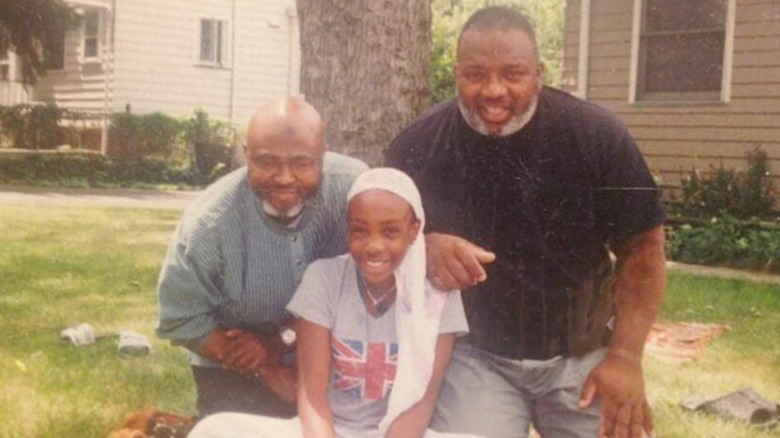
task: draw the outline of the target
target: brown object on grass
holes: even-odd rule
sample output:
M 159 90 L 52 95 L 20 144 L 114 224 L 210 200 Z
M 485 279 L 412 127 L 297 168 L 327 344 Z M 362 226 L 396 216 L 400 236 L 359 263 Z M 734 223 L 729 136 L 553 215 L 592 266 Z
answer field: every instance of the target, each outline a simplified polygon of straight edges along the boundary
M 676 362 L 695 361 L 701 357 L 712 340 L 717 338 L 730 329 L 728 325 L 691 323 L 680 322 L 676 323 L 665 323 L 657 322 L 652 326 L 645 345 L 645 350 L 658 357 Z
M 156 408 L 150 407 L 136 413 L 127 418 L 121 428 L 111 433 L 107 438 L 185 438 L 194 426 L 196 422 L 194 417 L 179 414 L 160 410 Z

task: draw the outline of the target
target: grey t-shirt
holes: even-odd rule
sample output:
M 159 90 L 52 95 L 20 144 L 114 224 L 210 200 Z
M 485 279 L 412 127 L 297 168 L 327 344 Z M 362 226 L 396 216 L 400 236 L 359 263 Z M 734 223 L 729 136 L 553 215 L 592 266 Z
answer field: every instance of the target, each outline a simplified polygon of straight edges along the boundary
M 326 328 L 331 331 L 331 378 L 328 390 L 328 396 L 338 437 L 367 437 L 377 427 L 387 410 L 388 399 L 395 377 L 398 354 L 398 347 L 395 328 L 395 311 L 394 306 L 377 319 L 367 312 L 358 288 L 355 262 L 348 253 L 337 257 L 315 261 L 307 269 L 300 284 L 287 308 L 294 315 Z M 439 333 L 466 333 L 468 328 L 459 291 L 454 291 L 449 294 L 441 315 Z M 427 281 L 426 287 L 433 288 Z

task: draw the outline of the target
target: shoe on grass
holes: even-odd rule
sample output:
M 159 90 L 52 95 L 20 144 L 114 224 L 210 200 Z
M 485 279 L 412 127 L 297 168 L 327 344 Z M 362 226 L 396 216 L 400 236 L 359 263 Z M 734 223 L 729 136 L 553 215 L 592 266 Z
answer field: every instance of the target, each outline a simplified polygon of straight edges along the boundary
M 767 429 L 777 426 L 780 407 L 776 404 L 764 398 L 751 388 L 744 388 L 721 397 L 715 397 L 695 396 L 687 398 L 681 402 L 681 406 L 687 410 L 703 412 L 717 416 L 721 418 L 739 421 L 758 428 Z
M 60 339 L 64 340 L 68 340 L 75 346 L 83 346 L 92 344 L 95 342 L 96 336 L 95 330 L 89 323 L 82 323 L 75 326 L 67 328 L 60 332 Z
M 147 337 L 140 333 L 130 330 L 123 330 L 119 332 L 118 349 L 119 354 L 125 356 L 141 356 L 148 355 L 151 350 L 151 346 Z

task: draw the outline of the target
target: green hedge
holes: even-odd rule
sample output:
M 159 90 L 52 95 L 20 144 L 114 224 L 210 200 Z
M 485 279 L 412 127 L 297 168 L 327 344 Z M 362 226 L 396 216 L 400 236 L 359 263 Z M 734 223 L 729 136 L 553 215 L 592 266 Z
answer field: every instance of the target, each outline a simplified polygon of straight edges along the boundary
M 773 205 L 777 205 L 774 188 L 771 183 L 767 153 L 760 148 L 756 148 L 747 154 L 748 168 L 742 172 L 722 168 L 714 169 L 707 177 L 693 171 L 682 183 L 680 196 L 671 200 L 668 205 L 669 220 L 667 224 L 667 257 L 672 260 L 689 263 L 730 267 L 780 273 L 780 212 L 773 210 Z
M 226 172 L 229 167 L 233 149 L 238 143 L 237 133 L 229 123 L 211 119 L 203 110 L 197 109 L 189 118 L 177 119 L 162 113 L 133 114 L 128 107 L 127 111 L 111 114 L 107 155 L 124 164 L 120 166 L 110 165 L 109 176 L 103 175 L 105 164 L 96 164 L 85 158 L 66 158 L 62 169 L 53 169 L 53 175 L 49 176 L 34 172 L 39 163 L 35 161 L 21 164 L 23 169 L 4 179 L 13 181 L 21 176 L 24 182 L 37 182 L 31 175 L 39 176 L 48 181 L 61 180 L 111 180 L 128 181 L 137 177 L 143 182 L 162 178 L 167 180 L 169 174 L 174 173 L 173 179 L 180 179 L 181 167 L 188 167 L 187 178 L 194 178 L 198 181 L 210 181 Z M 89 115 L 61 109 L 54 105 L 22 104 L 6 107 L 0 105 L 0 142 L 20 150 L 54 150 L 59 144 L 69 144 L 71 148 L 80 149 L 83 145 L 82 137 L 87 133 L 100 134 L 97 126 L 85 127 L 81 121 L 88 119 Z M 90 176 L 89 169 L 99 174 Z M 45 161 L 51 158 L 41 158 Z
M 671 216 L 678 218 L 709 219 L 713 217 L 728 216 L 743 220 L 760 219 L 771 219 L 777 217 L 777 212 L 773 210 L 773 204 L 776 204 L 775 191 L 771 181 L 768 155 L 762 148 L 755 148 L 748 153 L 746 159 L 749 167 L 744 171 L 738 171 L 721 167 L 711 170 L 708 176 L 703 176 L 697 171 L 692 171 L 681 183 L 680 195 L 670 200 L 668 210 Z
M 33 104 L 19 104 L 12 106 L 0 106 L 0 137 L 2 137 L 15 148 L 24 149 L 52 149 L 58 144 L 58 123 L 66 111 L 52 104 L 43 105 Z
M 0 157 L 0 182 L 5 183 L 66 186 L 75 187 L 136 187 L 149 185 L 198 186 L 206 185 L 222 174 L 203 176 L 189 168 L 174 167 L 161 160 L 142 159 L 131 163 L 126 163 L 96 154 L 71 153 L 29 154 L 2 153 Z
M 712 218 L 707 224 L 687 224 L 667 227 L 666 249 L 668 259 L 680 262 L 714 266 L 722 266 L 776 273 L 780 274 L 780 222 L 749 222 L 741 221 L 730 215 Z

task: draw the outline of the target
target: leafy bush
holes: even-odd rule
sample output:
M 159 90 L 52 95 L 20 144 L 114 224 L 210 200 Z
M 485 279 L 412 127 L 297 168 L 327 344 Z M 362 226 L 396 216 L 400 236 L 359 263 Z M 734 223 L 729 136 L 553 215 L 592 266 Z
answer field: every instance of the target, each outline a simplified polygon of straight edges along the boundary
M 151 185 L 171 185 L 182 186 L 201 185 L 202 181 L 188 169 L 174 167 L 161 160 L 143 159 L 128 163 L 123 162 L 94 153 L 74 153 L 62 154 L 0 154 L 0 182 L 7 183 L 11 182 L 32 184 L 86 187 L 125 187 Z
M 765 151 L 757 148 L 748 153 L 748 168 L 743 172 L 719 168 L 706 178 L 694 171 L 682 184 L 680 197 L 671 201 L 668 207 L 670 219 L 667 229 L 667 255 L 670 259 L 690 263 L 780 272 L 780 215 L 773 210 L 774 194 L 769 177 L 768 158 Z
M 126 112 L 112 114 L 111 120 L 109 154 L 116 157 L 120 160 L 126 162 L 138 161 L 143 157 L 154 155 L 160 157 L 167 157 L 173 151 L 180 128 L 180 122 L 174 118 L 158 112 L 149 114 L 137 115 Z
M 0 131 L 13 148 L 26 149 L 52 149 L 58 144 L 58 124 L 65 111 L 52 104 L 41 105 L 35 104 L 19 104 L 8 107 L 0 107 Z
M 667 228 L 667 254 L 670 259 L 690 263 L 751 269 L 780 273 L 780 226 L 776 228 L 765 228 L 738 220 L 732 216 L 725 215 L 718 218 L 713 218 L 707 225 L 695 225 L 685 224 L 676 228 Z
M 108 158 L 92 154 L 42 154 L 38 157 L 27 154 L 5 154 L 0 157 L 0 181 L 39 184 L 57 184 L 75 186 L 133 185 L 133 183 L 205 185 L 228 172 L 237 134 L 228 123 L 210 119 L 204 111 L 198 109 L 189 119 L 182 121 L 161 113 L 137 115 L 128 111 L 111 115 Z M 0 121 L 4 133 L 15 148 L 36 148 L 38 144 L 55 146 L 59 120 L 66 115 L 72 123 L 81 121 L 83 115 L 58 109 L 55 105 L 47 106 L 18 105 L 14 107 L 0 108 Z M 60 129 L 62 135 L 77 145 L 82 144 L 79 130 L 70 127 Z M 181 156 L 182 146 L 191 148 Z
M 671 215 L 692 218 L 708 218 L 724 215 L 729 215 L 739 219 L 762 218 L 770 218 L 773 214 L 773 190 L 769 176 L 768 159 L 766 152 L 757 148 L 748 153 L 748 168 L 744 173 L 718 167 L 709 177 L 703 177 L 697 172 L 692 172 L 689 178 L 682 181 L 680 199 L 673 199 L 669 206 Z
M 197 109 L 192 117 L 183 122 L 183 139 L 192 148 L 193 154 L 192 168 L 198 172 L 201 178 L 210 181 L 226 173 L 229 169 L 230 157 L 235 141 L 236 133 L 230 125 L 219 121 L 209 120 L 208 116 L 204 111 Z

